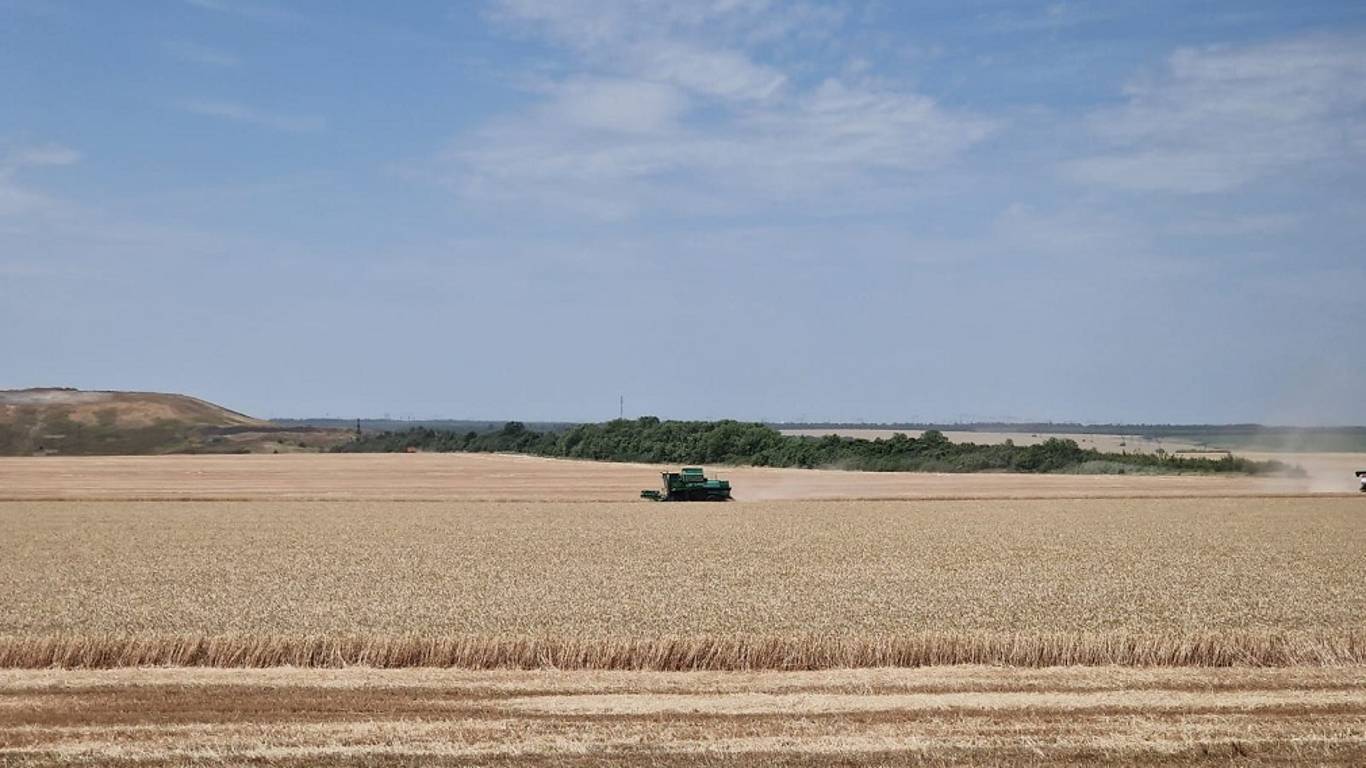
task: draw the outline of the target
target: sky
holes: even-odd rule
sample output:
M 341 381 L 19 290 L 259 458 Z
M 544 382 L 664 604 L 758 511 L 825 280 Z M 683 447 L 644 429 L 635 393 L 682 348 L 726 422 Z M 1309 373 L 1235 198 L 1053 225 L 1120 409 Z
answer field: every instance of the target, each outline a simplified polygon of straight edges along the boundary
M 509 0 L 385 3 L 333 0 L 0 0 L 0 388 L 46 386 L 186 392 L 258 416 L 594 420 L 638 416 L 820 421 L 1021 420 L 1366 425 L 1366 3 L 1154 0 L 777 2 L 768 0 Z

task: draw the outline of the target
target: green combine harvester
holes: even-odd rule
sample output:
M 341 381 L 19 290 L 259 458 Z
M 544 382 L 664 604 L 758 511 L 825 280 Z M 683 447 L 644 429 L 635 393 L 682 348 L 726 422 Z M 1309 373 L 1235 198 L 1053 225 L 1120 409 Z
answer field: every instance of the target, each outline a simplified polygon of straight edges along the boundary
M 640 495 L 642 498 L 657 501 L 728 501 L 732 500 L 730 483 L 726 480 L 714 479 L 707 479 L 700 467 L 683 467 L 680 472 L 662 472 L 663 490 L 643 490 Z

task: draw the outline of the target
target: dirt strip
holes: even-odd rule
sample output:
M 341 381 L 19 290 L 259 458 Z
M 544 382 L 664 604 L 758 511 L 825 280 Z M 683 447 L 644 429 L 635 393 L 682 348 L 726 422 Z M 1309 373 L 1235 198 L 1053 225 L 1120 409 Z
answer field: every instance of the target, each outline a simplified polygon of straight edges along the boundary
M 817 673 L 585 673 L 416 670 L 279 670 L 126 669 L 103 672 L 42 670 L 0 673 L 0 766 L 89 765 L 166 766 L 272 765 L 375 766 L 456 765 L 950 765 L 1266 763 L 1359 764 L 1366 755 L 1366 668 L 1180 670 L 956 667 L 912 670 L 835 670 Z

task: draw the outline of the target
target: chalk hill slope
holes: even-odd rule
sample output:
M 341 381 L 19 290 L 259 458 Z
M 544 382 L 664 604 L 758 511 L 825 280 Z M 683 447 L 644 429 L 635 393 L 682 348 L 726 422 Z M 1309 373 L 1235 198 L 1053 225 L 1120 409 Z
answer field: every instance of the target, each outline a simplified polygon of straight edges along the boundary
M 187 452 L 236 452 L 275 450 L 259 438 L 269 434 L 271 441 L 285 446 L 285 434 L 269 422 L 254 418 L 193 397 L 176 394 L 46 388 L 42 389 L 0 390 L 0 455 L 53 454 L 153 454 Z M 291 439 L 287 444 L 295 449 L 306 447 L 307 440 Z

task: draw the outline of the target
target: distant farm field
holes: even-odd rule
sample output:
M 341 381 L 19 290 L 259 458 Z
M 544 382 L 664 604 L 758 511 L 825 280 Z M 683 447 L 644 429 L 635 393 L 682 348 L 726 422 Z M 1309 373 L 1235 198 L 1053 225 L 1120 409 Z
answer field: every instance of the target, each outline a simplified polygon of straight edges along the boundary
M 1083 448 L 1119 453 L 1124 451 L 1150 453 L 1160 449 L 1170 452 L 1196 451 L 1205 448 L 1200 443 L 1177 438 L 1159 438 L 1135 435 L 1057 432 L 1053 433 L 999 432 L 968 430 L 958 431 L 948 430 L 943 432 L 950 441 L 984 444 L 999 444 L 1009 440 L 1018 445 L 1033 445 L 1054 438 L 1074 440 Z M 795 428 L 780 430 L 786 435 L 820 437 L 830 434 L 872 440 L 888 438 L 899 432 L 918 438 L 923 432 L 919 430 L 902 430 L 882 428 L 836 427 L 832 428 Z
M 498 454 L 436 453 L 390 454 L 201 455 L 89 457 L 0 457 L 0 500 L 414 500 L 560 502 L 631 502 L 642 488 L 658 486 L 660 465 L 581 461 Z M 1366 468 L 1366 454 L 1322 454 L 1288 456 L 1295 463 L 1323 457 L 1305 477 L 1183 476 L 877 472 L 708 466 L 708 470 L 732 481 L 737 499 L 744 501 L 781 500 L 1097 498 L 1256 496 L 1356 491 L 1353 467 Z M 1261 453 L 1259 459 L 1281 456 Z

